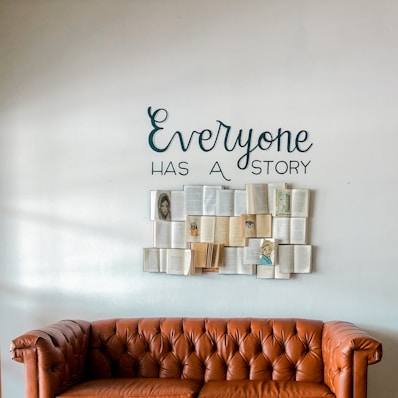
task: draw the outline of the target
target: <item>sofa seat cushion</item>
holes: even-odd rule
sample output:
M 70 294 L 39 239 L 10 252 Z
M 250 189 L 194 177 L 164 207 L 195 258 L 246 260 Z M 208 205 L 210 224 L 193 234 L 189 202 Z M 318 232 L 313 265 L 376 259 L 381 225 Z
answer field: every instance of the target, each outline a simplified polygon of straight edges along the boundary
M 108 379 L 100 379 L 83 382 L 74 386 L 57 396 L 60 398 L 74 398 L 78 397 L 91 398 L 143 398 L 147 397 L 178 398 L 196 398 L 201 386 L 200 382 L 191 380 L 187 380 L 163 378 L 110 378 Z
M 227 398 L 231 397 L 238 398 L 326 398 L 334 398 L 335 396 L 325 385 L 316 383 L 292 381 L 287 382 L 250 380 L 241 380 L 239 381 L 221 381 L 209 382 L 204 385 L 199 395 L 199 398 Z

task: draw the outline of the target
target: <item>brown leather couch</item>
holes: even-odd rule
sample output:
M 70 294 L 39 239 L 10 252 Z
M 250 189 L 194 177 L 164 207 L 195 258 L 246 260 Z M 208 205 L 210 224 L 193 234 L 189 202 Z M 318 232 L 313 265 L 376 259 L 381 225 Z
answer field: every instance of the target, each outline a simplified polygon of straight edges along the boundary
M 367 394 L 367 366 L 379 362 L 382 356 L 382 344 L 351 323 L 337 321 L 323 322 L 318 320 L 238 318 L 233 319 L 187 318 L 142 318 L 138 319 L 113 319 L 90 322 L 81 320 L 64 320 L 38 330 L 31 331 L 13 340 L 11 344 L 12 359 L 25 364 L 26 398 L 33 398 L 100 398 L 160 397 L 165 398 L 239 398 L 243 397 L 290 398 L 365 398 Z

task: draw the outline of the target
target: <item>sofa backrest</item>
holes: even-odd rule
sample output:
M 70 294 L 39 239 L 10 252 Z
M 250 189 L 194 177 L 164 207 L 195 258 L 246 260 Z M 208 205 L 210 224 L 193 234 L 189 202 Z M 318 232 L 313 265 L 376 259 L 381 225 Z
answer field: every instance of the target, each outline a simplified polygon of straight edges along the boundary
M 130 377 L 195 379 L 201 381 L 236 380 L 246 379 L 287 381 L 291 380 L 315 382 L 323 382 L 322 337 L 323 322 L 315 320 L 293 319 L 277 319 L 241 318 L 237 319 L 185 318 L 142 318 L 138 319 L 115 319 L 92 322 L 87 371 L 91 378 Z

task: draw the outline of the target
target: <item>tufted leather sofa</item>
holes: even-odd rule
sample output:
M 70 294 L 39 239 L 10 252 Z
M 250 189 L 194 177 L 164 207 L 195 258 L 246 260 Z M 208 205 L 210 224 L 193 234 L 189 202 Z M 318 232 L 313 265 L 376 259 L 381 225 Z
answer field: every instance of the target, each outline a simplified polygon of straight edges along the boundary
M 352 323 L 336 321 L 328 322 L 300 319 L 269 319 L 237 318 L 233 319 L 205 318 L 142 318 L 138 319 L 113 319 L 90 322 L 81 320 L 64 320 L 38 330 L 31 331 L 13 340 L 11 344 L 11 357 L 25 365 L 26 398 L 106 398 L 156 397 L 169 398 L 242 398 L 246 397 L 283 398 L 365 398 L 367 394 L 367 366 L 379 362 L 382 356 L 382 345 Z

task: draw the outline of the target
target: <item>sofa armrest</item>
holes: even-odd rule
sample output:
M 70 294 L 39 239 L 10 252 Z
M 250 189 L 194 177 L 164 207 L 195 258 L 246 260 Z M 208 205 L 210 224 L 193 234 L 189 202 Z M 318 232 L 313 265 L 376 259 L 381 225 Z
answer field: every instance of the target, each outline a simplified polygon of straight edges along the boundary
M 322 352 L 324 363 L 324 379 L 325 383 L 338 398 L 366 398 L 367 394 L 367 370 L 369 365 L 379 362 L 382 357 L 382 344 L 352 323 L 337 321 L 331 321 L 324 324 L 322 343 Z
M 24 363 L 25 371 L 25 387 L 26 397 L 33 398 L 53 398 L 62 391 L 84 379 L 85 375 L 85 365 L 88 349 L 88 344 L 90 333 L 90 322 L 79 320 L 63 320 L 38 330 L 32 330 L 12 340 L 10 350 L 12 359 L 18 362 Z

